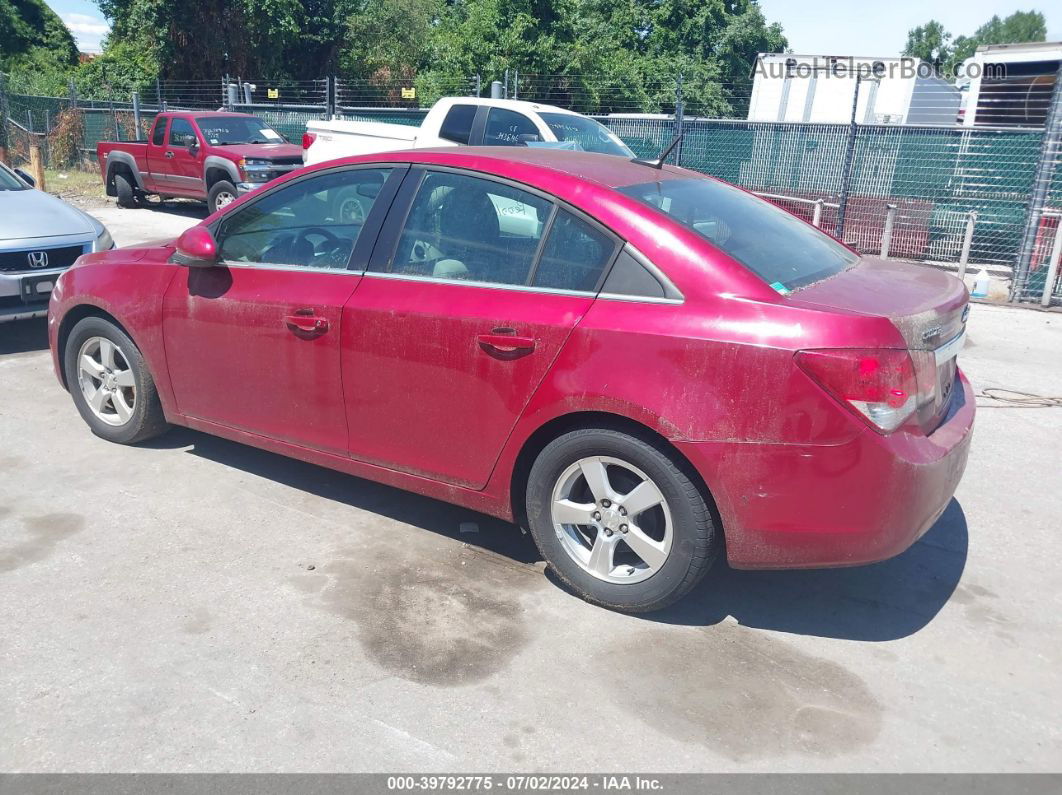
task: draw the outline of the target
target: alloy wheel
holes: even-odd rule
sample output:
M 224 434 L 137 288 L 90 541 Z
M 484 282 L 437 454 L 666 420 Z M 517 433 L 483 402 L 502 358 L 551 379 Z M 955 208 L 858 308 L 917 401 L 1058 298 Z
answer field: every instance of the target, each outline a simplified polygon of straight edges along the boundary
M 671 511 L 661 490 L 645 472 L 621 459 L 605 456 L 594 456 L 580 459 L 565 469 L 557 479 L 551 498 L 551 517 L 555 531 L 565 551 L 580 567 L 597 578 L 611 583 L 626 584 L 644 581 L 659 571 L 669 557 L 673 539 Z
M 98 419 L 112 426 L 122 426 L 131 419 L 136 406 L 136 391 L 135 378 L 127 357 L 120 347 L 107 338 L 95 336 L 89 338 L 82 344 L 77 360 L 79 386 L 89 408 Z

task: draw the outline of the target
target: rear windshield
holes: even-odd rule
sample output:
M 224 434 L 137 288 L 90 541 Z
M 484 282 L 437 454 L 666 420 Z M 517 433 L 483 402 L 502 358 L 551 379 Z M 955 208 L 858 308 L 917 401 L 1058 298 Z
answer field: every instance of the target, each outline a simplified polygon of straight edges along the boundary
M 806 286 L 838 273 L 855 263 L 858 256 L 829 236 L 769 202 L 720 181 L 709 179 L 672 179 L 623 187 L 620 191 L 650 206 L 695 231 L 719 249 L 741 263 L 769 284 L 783 292 Z

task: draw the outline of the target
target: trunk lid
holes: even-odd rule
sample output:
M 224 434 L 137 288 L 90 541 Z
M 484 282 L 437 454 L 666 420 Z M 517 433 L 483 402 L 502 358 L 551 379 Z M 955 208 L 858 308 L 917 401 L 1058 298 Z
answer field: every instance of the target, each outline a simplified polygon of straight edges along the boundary
M 865 256 L 852 268 L 793 293 L 791 301 L 815 307 L 888 318 L 903 337 L 910 351 L 934 351 L 935 372 L 926 375 L 935 378 L 934 399 L 918 408 L 918 423 L 927 434 L 939 425 L 950 405 L 956 375 L 959 344 L 955 340 L 964 333 L 969 310 L 967 289 L 961 280 L 939 269 Z

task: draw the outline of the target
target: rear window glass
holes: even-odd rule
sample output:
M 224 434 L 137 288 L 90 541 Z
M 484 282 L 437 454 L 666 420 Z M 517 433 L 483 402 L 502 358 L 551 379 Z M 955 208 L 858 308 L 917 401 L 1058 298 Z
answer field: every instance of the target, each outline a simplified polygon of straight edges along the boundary
M 650 206 L 698 233 L 713 245 L 741 263 L 769 284 L 791 290 L 806 286 L 843 271 L 857 261 L 857 255 L 824 233 L 768 202 L 725 183 L 710 179 L 674 179 L 623 187 L 619 191 Z
M 468 144 L 470 139 L 471 131 L 477 109 L 474 105 L 454 105 L 448 112 L 441 126 L 440 137 L 461 144 Z

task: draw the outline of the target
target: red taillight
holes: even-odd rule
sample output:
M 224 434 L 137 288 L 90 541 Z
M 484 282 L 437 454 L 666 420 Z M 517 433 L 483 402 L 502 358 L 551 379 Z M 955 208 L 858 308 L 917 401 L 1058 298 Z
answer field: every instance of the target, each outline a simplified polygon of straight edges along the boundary
M 932 352 L 889 349 L 821 349 L 796 352 L 796 364 L 835 398 L 856 412 L 877 430 L 888 433 L 901 426 L 920 407 L 933 399 L 936 386 L 934 357 Z
M 315 141 L 317 136 L 313 133 L 307 132 L 302 135 L 302 148 L 305 150 L 309 148 Z

